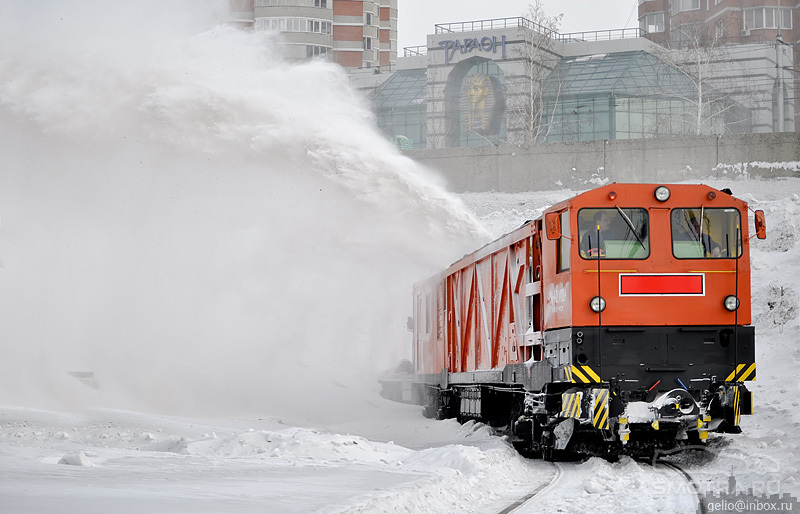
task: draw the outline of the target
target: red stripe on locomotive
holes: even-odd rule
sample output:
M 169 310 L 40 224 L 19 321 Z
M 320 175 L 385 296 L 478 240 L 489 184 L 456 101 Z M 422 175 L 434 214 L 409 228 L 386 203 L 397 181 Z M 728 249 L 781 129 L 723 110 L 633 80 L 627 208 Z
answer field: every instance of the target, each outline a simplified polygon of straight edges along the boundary
M 701 274 L 688 274 L 684 275 L 662 274 L 656 275 L 636 274 L 634 275 L 620 274 L 620 295 L 704 295 L 704 276 Z

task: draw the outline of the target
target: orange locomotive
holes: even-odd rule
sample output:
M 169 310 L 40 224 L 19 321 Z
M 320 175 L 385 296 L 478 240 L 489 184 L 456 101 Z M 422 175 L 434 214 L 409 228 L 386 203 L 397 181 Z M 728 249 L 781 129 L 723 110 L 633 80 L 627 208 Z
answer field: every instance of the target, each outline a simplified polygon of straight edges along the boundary
M 531 221 L 453 264 L 445 271 L 414 286 L 412 400 L 425 405 L 427 415 L 480 421 L 509 428 L 519 450 L 551 458 L 563 452 L 611 456 L 623 453 L 641 455 L 707 440 L 709 431 L 739 433 L 740 415 L 752 413 L 752 396 L 743 383 L 756 378 L 754 332 L 751 324 L 748 205 L 726 192 L 702 185 L 611 184 L 578 195 L 546 210 L 541 219 Z M 766 237 L 763 211 L 754 214 L 757 237 Z

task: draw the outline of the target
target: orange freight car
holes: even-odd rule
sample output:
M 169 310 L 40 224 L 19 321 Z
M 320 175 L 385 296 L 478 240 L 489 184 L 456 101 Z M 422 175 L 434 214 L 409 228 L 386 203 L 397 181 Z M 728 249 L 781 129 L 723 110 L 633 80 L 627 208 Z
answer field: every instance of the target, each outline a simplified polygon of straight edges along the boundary
M 613 456 L 623 453 L 638 455 L 689 444 L 703 444 L 710 431 L 738 433 L 740 414 L 751 414 L 752 398 L 744 382 L 756 379 L 754 330 L 751 324 L 748 205 L 728 192 L 701 185 L 611 184 L 576 196 L 547 209 L 541 219 L 531 221 L 451 265 L 447 270 L 414 286 L 413 347 L 413 398 L 430 416 L 480 420 L 495 426 L 507 426 L 519 450 L 550 458 L 563 452 Z M 753 219 L 757 237 L 765 237 L 764 212 L 756 211 Z

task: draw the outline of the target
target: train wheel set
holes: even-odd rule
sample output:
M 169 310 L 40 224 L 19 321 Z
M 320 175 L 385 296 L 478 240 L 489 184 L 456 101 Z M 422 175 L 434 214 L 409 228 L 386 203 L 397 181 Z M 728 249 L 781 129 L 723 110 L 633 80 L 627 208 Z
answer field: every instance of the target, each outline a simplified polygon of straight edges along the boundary
M 638 457 L 651 458 L 656 450 L 667 451 L 682 447 L 699 448 L 707 441 L 709 431 L 733 433 L 740 433 L 739 416 L 752 413 L 751 393 L 742 385 L 719 383 L 700 393 L 701 400 L 697 402 L 691 392 L 681 389 L 651 395 L 652 400 L 625 402 L 616 396 L 610 384 L 598 384 L 594 387 L 579 387 L 556 382 L 546 384 L 541 392 L 532 392 L 519 388 L 499 387 L 492 385 L 455 386 L 443 388 L 420 385 L 415 388 L 415 403 L 425 406 L 424 416 L 438 419 L 454 418 L 463 423 L 470 420 L 479 421 L 500 429 L 523 455 L 551 460 L 558 460 L 582 455 L 601 456 L 612 460 L 623 454 Z
M 386 378 L 383 383 L 384 396 L 423 405 L 425 416 L 479 421 L 503 428 L 521 453 L 551 460 L 578 455 L 594 455 L 614 458 L 619 455 L 648 456 L 657 451 L 705 444 L 710 432 L 740 433 L 740 416 L 752 414 L 753 398 L 745 383 L 756 379 L 755 332 L 750 324 L 749 207 L 729 192 L 700 185 L 611 184 L 579 195 L 546 209 L 542 215 L 457 261 L 444 271 L 413 286 L 413 360 L 404 379 Z M 754 237 L 767 237 L 763 211 L 753 212 Z

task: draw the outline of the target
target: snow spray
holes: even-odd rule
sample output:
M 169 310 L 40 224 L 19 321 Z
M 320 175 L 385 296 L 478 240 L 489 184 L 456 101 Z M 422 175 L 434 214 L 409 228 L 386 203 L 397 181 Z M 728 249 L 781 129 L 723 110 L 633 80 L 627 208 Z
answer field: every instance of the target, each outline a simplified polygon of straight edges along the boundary
M 0 281 L 0 403 L 50 408 L 110 407 L 173 413 L 248 413 L 307 416 L 341 413 L 343 406 L 377 390 L 376 373 L 411 353 L 405 319 L 411 314 L 410 285 L 486 239 L 470 215 L 423 168 L 398 153 L 375 128 L 374 116 L 341 67 L 325 62 L 285 63 L 274 33 L 244 31 L 218 23 L 226 14 L 219 3 L 194 1 L 121 4 L 51 1 L 35 5 L 5 4 L 0 8 L 0 201 L 3 211 Z

